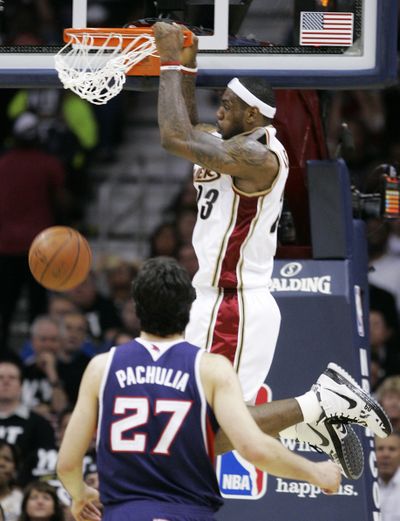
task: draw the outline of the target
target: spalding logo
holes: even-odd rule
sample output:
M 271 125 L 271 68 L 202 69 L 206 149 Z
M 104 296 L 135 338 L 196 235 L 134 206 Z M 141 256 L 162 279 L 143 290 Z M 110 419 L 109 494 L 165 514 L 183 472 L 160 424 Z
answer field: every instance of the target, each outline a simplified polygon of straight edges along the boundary
M 296 275 L 302 270 L 302 266 L 300 263 L 296 262 L 292 262 L 287 264 L 286 264 L 281 268 L 280 273 L 283 277 L 292 277 Z

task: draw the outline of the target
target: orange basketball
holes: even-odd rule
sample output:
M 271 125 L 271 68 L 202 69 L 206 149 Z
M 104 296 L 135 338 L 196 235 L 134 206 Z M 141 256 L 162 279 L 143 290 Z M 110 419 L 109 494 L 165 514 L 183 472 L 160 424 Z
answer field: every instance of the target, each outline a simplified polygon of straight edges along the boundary
M 39 233 L 32 242 L 29 252 L 29 267 L 34 278 L 43 286 L 48 289 L 58 291 L 65 291 L 74 288 L 86 279 L 91 267 L 92 256 L 89 244 L 85 238 L 78 232 L 72 228 L 61 226 L 55 226 L 46 229 Z

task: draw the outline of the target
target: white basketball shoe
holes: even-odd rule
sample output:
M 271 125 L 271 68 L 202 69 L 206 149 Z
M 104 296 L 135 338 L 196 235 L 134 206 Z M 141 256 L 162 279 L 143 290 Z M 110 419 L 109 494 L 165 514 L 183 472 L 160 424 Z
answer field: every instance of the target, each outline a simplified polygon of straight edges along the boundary
M 318 452 L 322 452 L 328 455 L 341 469 L 343 474 L 350 479 L 358 479 L 363 472 L 364 466 L 364 454 L 361 442 L 351 426 L 338 423 L 331 423 L 327 420 L 319 423 L 313 423 L 309 424 L 303 423 L 296 425 L 297 439 L 302 442 L 307 442 L 309 446 Z
M 355 423 L 363 426 L 369 429 L 379 437 L 384 438 L 391 434 L 392 428 L 390 421 L 383 409 L 376 400 L 360 387 L 354 379 L 343 369 L 335 363 L 329 363 L 327 368 L 317 381 L 312 388 L 316 394 L 323 411 L 323 416 L 319 419 L 318 424 L 322 421 L 328 421 L 332 425 L 337 422 L 342 423 Z

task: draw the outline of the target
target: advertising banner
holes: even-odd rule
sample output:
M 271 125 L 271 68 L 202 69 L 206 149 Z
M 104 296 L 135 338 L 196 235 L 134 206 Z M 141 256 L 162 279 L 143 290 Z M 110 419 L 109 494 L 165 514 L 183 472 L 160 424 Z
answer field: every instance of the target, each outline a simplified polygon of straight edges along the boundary
M 266 381 L 268 392 L 267 400 L 294 397 L 307 391 L 330 362 L 336 362 L 352 374 L 358 382 L 368 389 L 369 375 L 368 316 L 368 292 L 366 274 L 366 261 L 362 251 L 358 257 L 344 260 L 276 260 L 270 289 L 280 308 L 282 316 L 281 330 L 272 367 Z M 225 505 L 217 515 L 218 520 L 241 521 L 245 520 L 258 521 L 316 521 L 322 519 L 326 521 L 349 520 L 378 521 L 380 517 L 373 435 L 360 427 L 354 427 L 362 442 L 365 455 L 365 467 L 363 475 L 356 481 L 343 478 L 339 493 L 333 496 L 326 495 L 318 488 L 307 483 L 274 477 L 261 472 L 242 460 L 235 452 L 218 459 L 217 472 L 222 495 L 225 499 Z M 315 460 L 327 460 L 327 455 L 316 453 L 308 444 L 284 439 L 283 443 L 291 450 Z M 264 335 L 269 335 L 267 322 Z

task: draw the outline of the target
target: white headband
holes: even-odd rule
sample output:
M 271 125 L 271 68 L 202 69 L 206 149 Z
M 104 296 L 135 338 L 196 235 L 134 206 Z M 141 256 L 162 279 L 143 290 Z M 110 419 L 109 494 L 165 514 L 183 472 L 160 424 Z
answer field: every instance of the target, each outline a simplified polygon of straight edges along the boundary
M 261 114 L 270 119 L 274 118 L 277 109 L 260 100 L 254 95 L 241 83 L 237 77 L 235 77 L 228 83 L 227 87 L 233 91 L 237 96 L 250 106 L 253 106 L 258 108 Z

